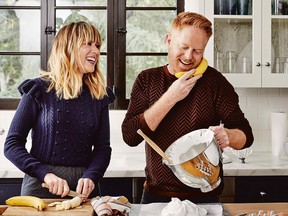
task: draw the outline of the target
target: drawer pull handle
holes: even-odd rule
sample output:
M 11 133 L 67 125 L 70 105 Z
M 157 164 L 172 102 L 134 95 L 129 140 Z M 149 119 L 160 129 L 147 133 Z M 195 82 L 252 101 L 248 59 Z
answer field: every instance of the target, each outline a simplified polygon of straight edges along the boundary
M 260 194 L 262 197 L 266 195 L 267 195 L 266 192 L 261 191 Z

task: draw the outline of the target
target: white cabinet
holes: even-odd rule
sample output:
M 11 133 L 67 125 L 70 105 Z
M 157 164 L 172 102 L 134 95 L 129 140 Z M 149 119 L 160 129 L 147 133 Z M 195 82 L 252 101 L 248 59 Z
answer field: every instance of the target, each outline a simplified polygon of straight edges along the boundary
M 288 15 L 279 15 L 282 14 L 288 14 L 288 0 L 207 0 L 202 2 L 204 10 L 203 13 L 213 24 L 213 34 L 206 48 L 205 55 L 210 65 L 218 68 L 233 85 L 235 87 L 288 87 Z M 239 2 L 244 2 L 248 2 L 248 8 L 239 10 Z M 217 8 L 219 2 L 223 4 L 224 10 Z M 228 4 L 232 2 L 230 10 Z M 279 10 L 277 5 L 279 2 Z

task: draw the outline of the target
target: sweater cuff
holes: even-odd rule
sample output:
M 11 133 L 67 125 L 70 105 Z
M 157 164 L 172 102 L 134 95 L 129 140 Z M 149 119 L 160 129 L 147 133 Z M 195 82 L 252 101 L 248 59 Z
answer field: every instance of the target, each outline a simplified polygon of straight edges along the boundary
M 54 173 L 46 166 L 42 166 L 40 167 L 39 168 L 39 172 L 36 173 L 38 173 L 36 177 L 40 179 L 40 181 L 41 179 L 43 183 L 44 181 L 45 176 L 49 173 Z
M 140 119 L 140 126 L 142 131 L 147 135 L 152 134 L 153 132 L 149 127 L 144 117 L 144 113 L 142 113 L 142 115 L 141 113 L 139 117 Z

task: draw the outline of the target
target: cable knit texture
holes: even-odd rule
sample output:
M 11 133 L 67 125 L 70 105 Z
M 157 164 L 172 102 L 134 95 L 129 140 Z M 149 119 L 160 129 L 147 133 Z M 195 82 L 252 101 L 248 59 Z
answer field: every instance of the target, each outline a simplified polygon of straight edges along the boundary
M 175 141 L 182 136 L 194 130 L 205 128 L 217 125 L 222 121 L 226 128 L 237 128 L 241 130 L 246 134 L 247 140 L 245 147 L 249 147 L 253 142 L 253 137 L 252 130 L 248 122 L 238 104 L 239 100 L 237 95 L 233 87 L 225 78 L 221 73 L 210 67 L 206 71 L 201 79 L 199 79 L 194 87 L 187 97 L 176 104 L 165 117 L 154 132 L 149 129 L 143 117 L 143 112 L 155 103 L 164 93 L 177 78 L 168 72 L 167 66 L 163 66 L 146 70 L 139 74 L 134 84 L 131 94 L 130 102 L 122 127 L 123 138 L 126 143 L 131 146 L 137 146 L 144 139 L 136 133 L 139 128 L 147 135 L 164 151 Z M 182 198 L 187 198 L 208 197 L 212 194 L 217 195 L 221 194 L 223 187 L 223 183 L 211 192 L 203 193 L 198 189 L 189 187 L 181 183 L 174 175 L 172 171 L 162 163 L 162 158 L 146 143 L 146 184 L 144 185 L 147 190 L 153 193 L 166 196 L 172 196 Z M 223 177 L 222 163 L 220 176 Z
M 48 83 L 39 78 L 24 81 L 19 87 L 19 91 L 22 96 L 14 117 L 11 123 L 4 147 L 5 156 L 15 164 L 18 168 L 32 177 L 36 177 L 42 180 L 49 171 L 46 165 L 78 167 L 88 167 L 82 177 L 89 178 L 95 182 L 102 178 L 109 164 L 111 156 L 109 121 L 109 112 L 108 105 L 114 101 L 115 97 L 111 90 L 107 87 L 107 96 L 100 100 L 93 99 L 88 88 L 85 84 L 81 95 L 76 99 L 66 100 L 57 98 L 54 91 L 47 92 Z M 25 147 L 27 135 L 31 129 L 32 143 L 31 154 L 29 154 Z

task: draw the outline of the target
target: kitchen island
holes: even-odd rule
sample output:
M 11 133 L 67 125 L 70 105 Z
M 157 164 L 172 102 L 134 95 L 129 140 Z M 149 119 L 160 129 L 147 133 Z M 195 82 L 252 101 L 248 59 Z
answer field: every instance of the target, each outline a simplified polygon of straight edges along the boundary
M 252 203 L 254 204 L 248 203 L 213 203 L 209 204 L 197 204 L 197 206 L 203 208 L 207 210 L 207 216 L 220 216 L 218 215 L 227 216 L 247 216 L 250 214 L 255 213 L 256 216 L 260 210 L 266 213 L 269 211 L 274 211 L 274 213 L 280 213 L 286 214 L 283 216 L 287 216 L 288 212 L 288 203 Z M 160 216 L 162 210 L 168 203 L 150 203 L 152 204 L 141 205 L 139 204 L 133 205 L 129 216 Z
M 221 211 L 223 216 L 234 216 L 243 214 L 248 213 L 246 214 L 257 213 L 261 210 L 265 212 L 269 211 L 273 211 L 276 213 L 282 212 L 283 213 L 288 214 L 288 203 L 240 203 L 223 203 L 225 204 L 217 203 L 213 203 L 211 204 L 198 204 L 199 207 L 205 208 L 208 212 L 207 216 L 212 215 L 220 215 L 218 214 L 213 214 L 210 212 L 217 212 Z M 73 209 L 60 211 L 55 210 L 55 207 L 49 207 L 48 204 L 57 201 L 52 199 L 45 200 L 47 207 L 43 211 L 39 211 L 31 207 L 14 206 L 0 205 L 0 208 L 8 207 L 2 215 L 11 216 L 21 215 L 25 216 L 29 216 L 33 215 L 38 216 L 59 216 L 63 215 L 76 216 L 94 216 L 94 210 L 88 201 L 80 206 L 82 207 Z M 132 208 L 128 216 L 160 216 L 162 210 L 168 203 L 153 203 L 151 204 L 142 205 L 140 204 L 132 204 Z
M 224 173 L 224 178 L 225 188 L 221 202 L 257 202 L 283 201 L 288 202 L 288 194 L 284 191 L 288 191 L 288 157 L 275 157 L 269 152 L 253 152 L 250 156 L 245 159 L 246 163 L 241 163 L 239 159 L 235 156 L 231 154 L 227 155 L 232 158 L 232 162 L 223 165 Z M 145 154 L 140 152 L 118 153 L 112 152 L 112 158 L 101 185 L 102 194 L 114 196 L 119 195 L 124 195 L 128 197 L 131 202 L 138 203 L 141 196 L 143 182 L 145 178 Z M 21 181 L 24 174 L 2 155 L 0 155 L 0 197 L 1 199 L 0 204 L 3 204 L 3 200 L 7 197 L 17 195 L 20 190 Z
M 233 155 L 228 155 L 232 160 L 232 162 L 223 165 L 224 172 L 224 176 L 288 176 L 288 157 L 276 157 L 271 154 L 271 152 L 253 152 L 250 156 L 245 159 L 246 163 L 241 163 L 240 160 Z M 145 154 L 137 152 L 137 153 L 130 152 L 126 154 L 121 152 L 122 153 L 112 153 L 112 156 L 110 164 L 104 176 L 105 177 L 145 177 L 145 171 L 144 173 L 145 163 Z M 24 173 L 17 168 L 9 161 L 2 155 L 0 155 L 0 178 L 23 178 Z

